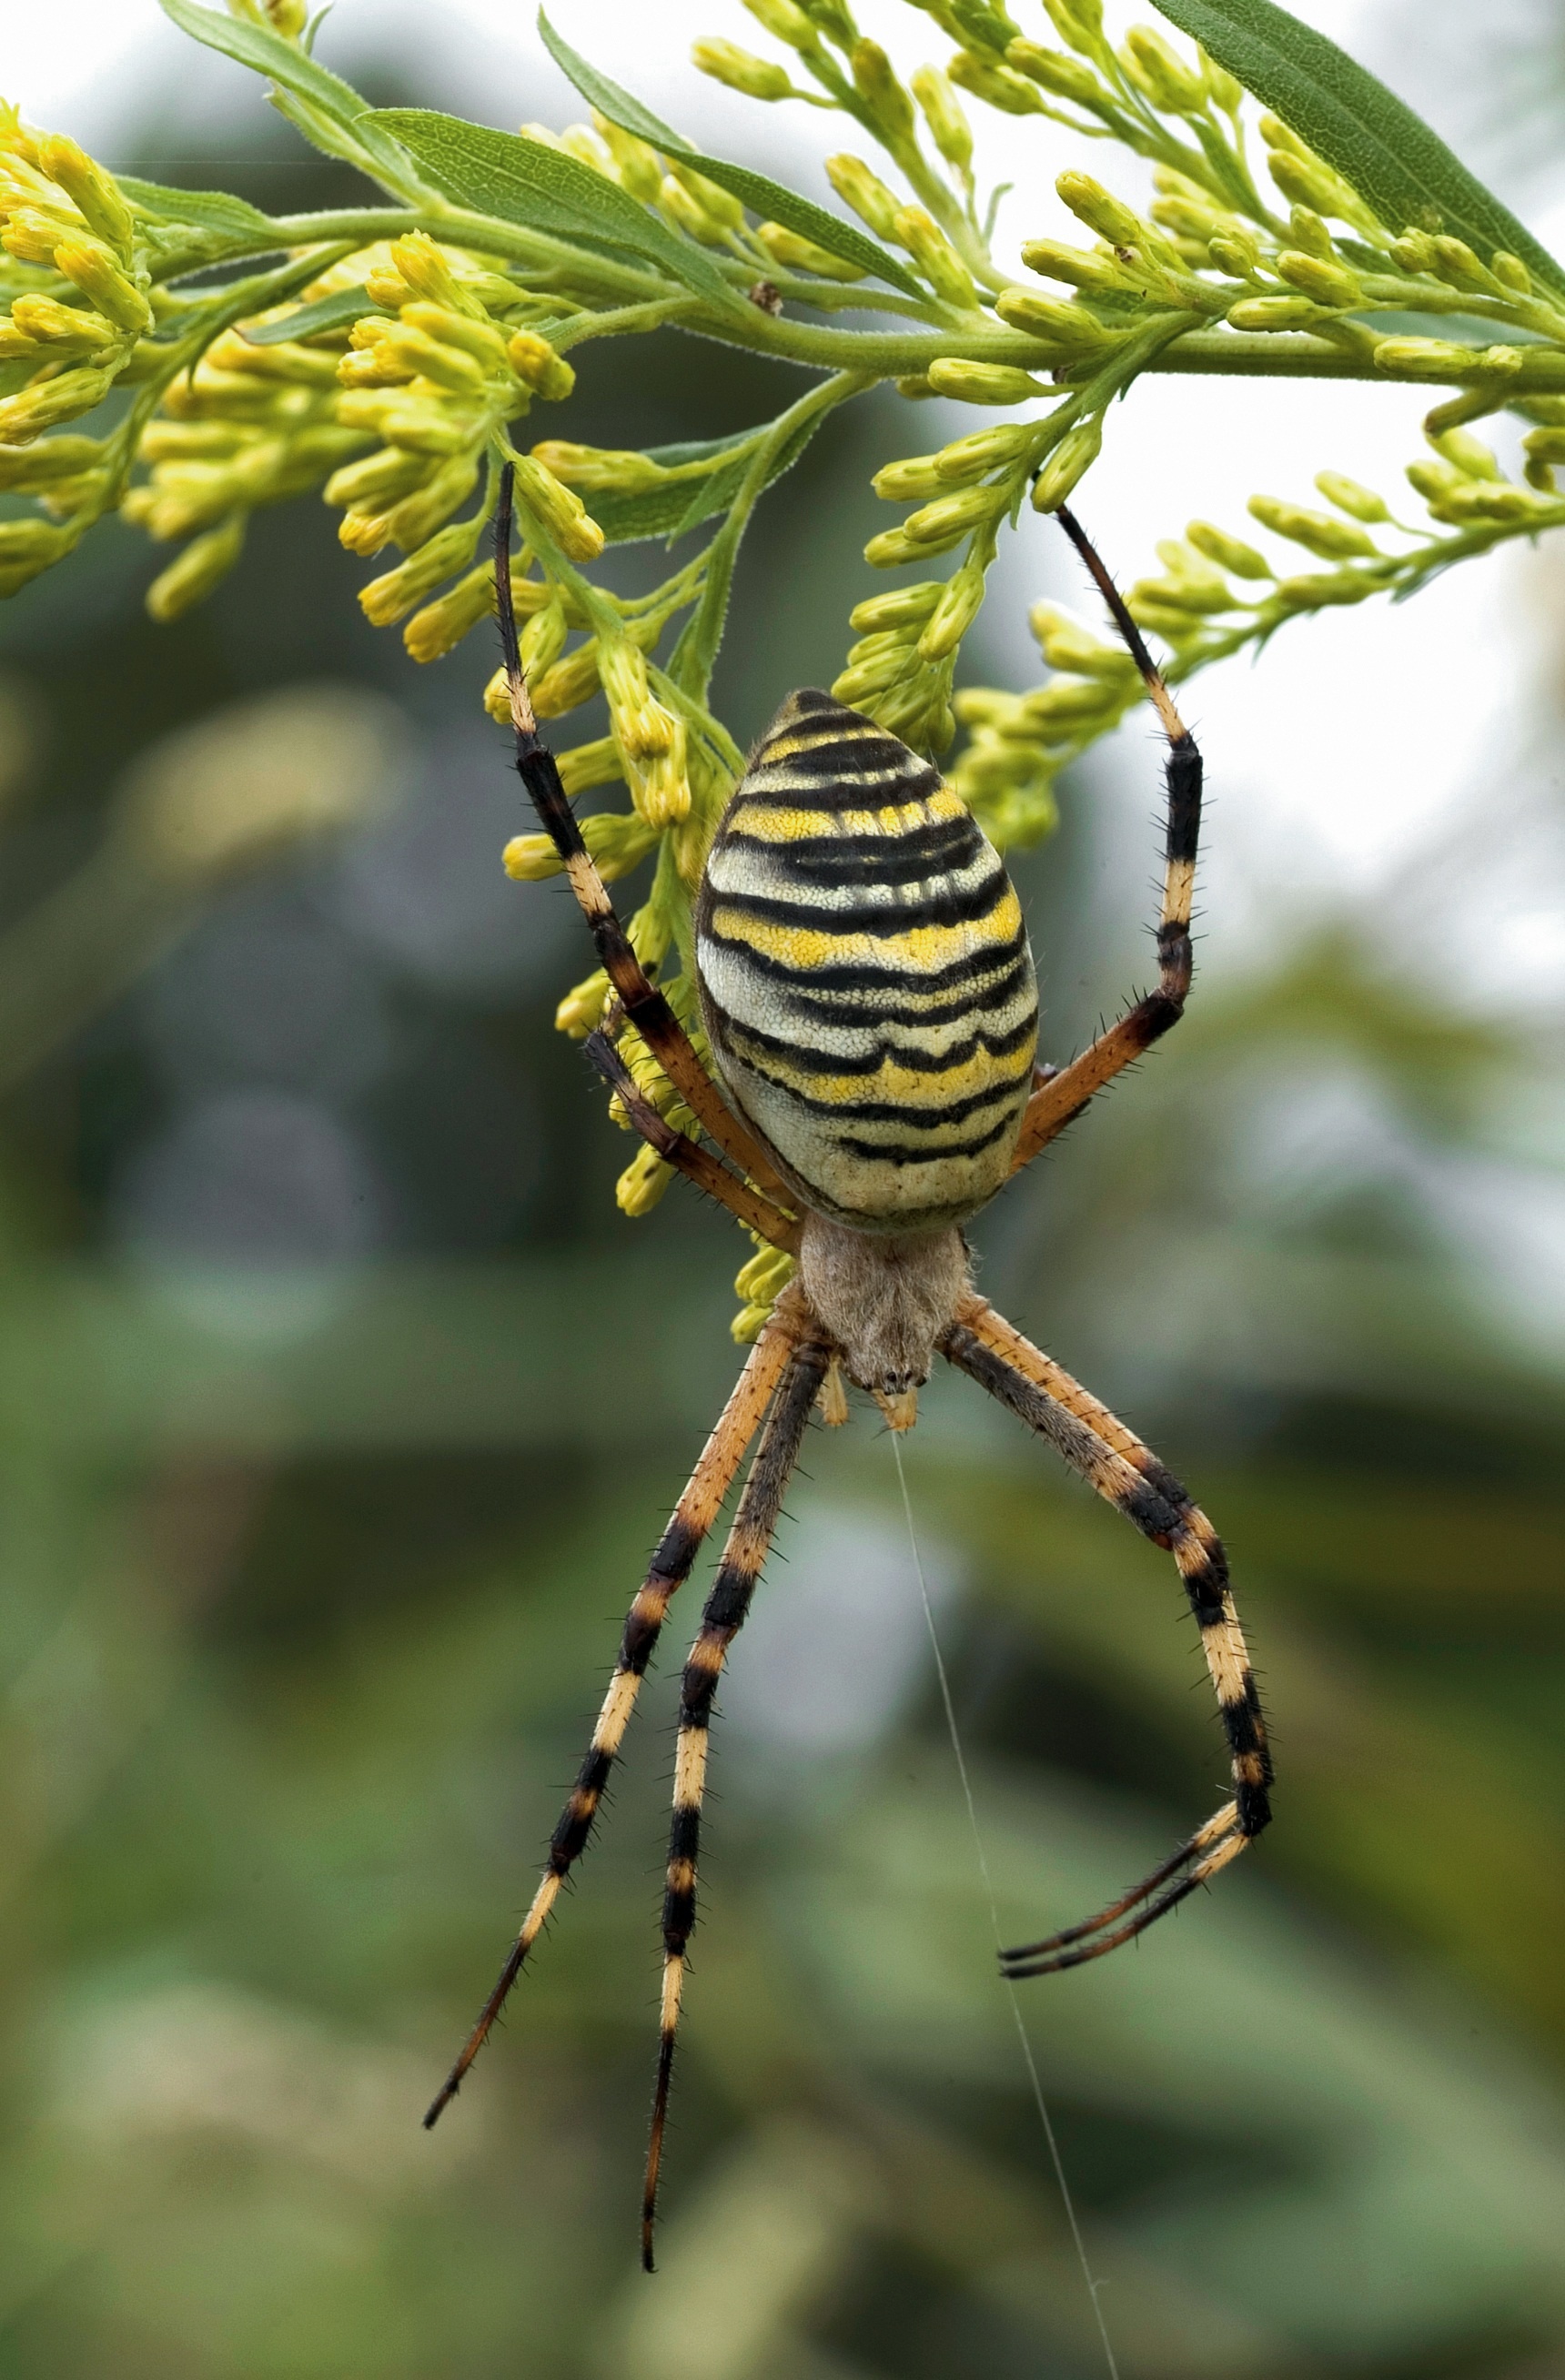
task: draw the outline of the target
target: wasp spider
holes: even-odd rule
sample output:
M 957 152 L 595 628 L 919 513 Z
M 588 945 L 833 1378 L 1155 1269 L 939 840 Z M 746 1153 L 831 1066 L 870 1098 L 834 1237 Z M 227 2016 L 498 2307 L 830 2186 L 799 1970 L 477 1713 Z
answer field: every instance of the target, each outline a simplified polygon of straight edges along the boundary
M 634 954 L 540 736 L 521 673 L 510 594 L 511 490 L 507 471 L 497 526 L 498 607 L 521 779 L 563 861 L 625 1019 L 643 1036 L 711 1145 L 680 1134 L 640 1095 L 605 1031 L 588 1049 L 648 1143 L 768 1241 L 797 1257 L 797 1272 L 757 1341 L 631 1605 L 613 1676 L 530 1908 L 479 2020 L 425 2120 L 433 2124 L 485 2041 L 588 1835 L 673 1595 L 690 1572 L 754 1439 L 759 1439 L 683 1676 L 664 1912 L 661 2042 L 643 2205 L 643 2261 L 651 2269 L 652 2226 L 687 1943 L 694 1925 L 698 1835 L 712 1699 L 729 1646 L 745 1620 L 813 1409 L 846 1420 L 844 1377 L 873 1395 L 893 1431 L 909 1429 L 937 1352 L 1009 1408 L 1176 1563 L 1197 1622 L 1231 1753 L 1233 1796 L 1150 1876 L 1084 1923 L 1001 1954 L 1014 1979 L 1061 1971 L 1128 1941 L 1231 1862 L 1268 1822 L 1271 1772 L 1257 1695 L 1217 1533 L 1180 1484 L 1122 1423 L 975 1293 L 961 1227 L 1181 1016 L 1192 977 L 1190 919 L 1201 799 L 1202 760 L 1103 565 L 1070 513 L 1059 514 L 1138 666 L 1167 735 L 1168 821 L 1157 986 L 1063 1069 L 1035 1067 L 1037 992 L 1019 903 L 1000 857 L 935 770 L 881 727 L 815 689 L 792 694 L 754 751 L 710 847 L 697 912 L 699 1003 L 722 1091 Z

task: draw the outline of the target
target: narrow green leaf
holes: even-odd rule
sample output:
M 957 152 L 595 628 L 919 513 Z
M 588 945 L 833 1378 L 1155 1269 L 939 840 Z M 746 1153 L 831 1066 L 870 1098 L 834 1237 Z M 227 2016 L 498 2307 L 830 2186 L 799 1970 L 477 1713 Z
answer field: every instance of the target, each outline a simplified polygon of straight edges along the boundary
M 461 205 L 535 230 L 620 248 L 659 266 L 699 296 L 726 309 L 744 302 L 700 248 L 685 240 L 609 179 L 568 154 L 521 136 L 507 134 L 432 111 L 396 109 L 378 111 L 368 120 L 395 137 L 434 184 Z
M 376 163 L 388 168 L 394 177 L 406 167 L 393 140 L 371 127 L 367 134 L 360 129 L 368 103 L 351 86 L 266 27 L 196 5 L 194 0 L 158 0 L 165 14 L 177 27 L 196 40 L 268 77 L 275 85 L 321 113 Z
M 662 538 L 673 540 L 731 504 L 749 465 L 758 431 L 745 431 L 715 441 L 681 443 L 645 450 L 651 460 L 670 468 L 715 457 L 730 457 L 710 473 L 693 480 L 678 480 L 637 492 L 597 492 L 588 498 L 590 511 L 611 544 Z M 804 422 L 784 449 L 773 460 L 767 480 L 769 486 L 796 461 L 823 417 L 816 414 Z
M 318 299 L 285 318 L 252 329 L 240 325 L 241 333 L 248 344 L 258 346 L 277 345 L 346 327 L 368 313 L 385 310 L 375 307 L 362 285 Z
M 1269 0 L 1156 0 L 1161 13 L 1203 47 L 1352 185 L 1389 229 L 1438 231 L 1465 240 L 1486 261 L 1498 248 L 1519 256 L 1554 291 L 1565 294 L 1565 270 L 1488 189 L 1475 178 L 1424 120 L 1340 47 Z
M 552 27 L 541 8 L 537 22 L 545 45 L 578 91 L 603 116 L 667 156 L 687 163 L 762 217 L 774 220 L 833 255 L 920 299 L 928 296 L 905 266 L 859 229 L 754 169 L 705 155 L 668 127 L 634 97 L 579 55 Z
M 250 204 L 227 193 L 184 189 L 118 174 L 117 184 L 131 208 L 161 225 L 193 227 L 223 237 L 250 241 L 272 231 L 271 219 Z

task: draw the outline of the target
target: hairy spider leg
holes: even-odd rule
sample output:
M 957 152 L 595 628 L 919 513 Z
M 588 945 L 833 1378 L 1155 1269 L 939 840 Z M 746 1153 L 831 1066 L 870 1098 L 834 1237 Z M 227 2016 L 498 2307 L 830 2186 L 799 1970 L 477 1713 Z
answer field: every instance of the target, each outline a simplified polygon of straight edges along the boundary
M 669 1123 L 638 1090 L 626 1065 L 604 1031 L 589 1034 L 585 1046 L 588 1058 L 616 1094 L 633 1128 L 656 1153 L 736 1216 L 741 1222 L 778 1247 L 796 1255 L 800 1239 L 800 1226 L 726 1168 L 708 1150 Z
M 1193 737 L 1182 722 L 1158 670 L 1107 569 L 1073 515 L 1062 505 L 1057 516 L 1095 581 L 1143 677 L 1170 743 L 1166 767 L 1168 806 L 1163 895 L 1157 936 L 1159 972 L 1158 989 L 1138 998 L 1122 1018 L 1033 1094 L 1024 1116 L 1011 1171 L 1019 1171 L 1081 1112 L 1094 1096 L 1180 1020 L 1189 992 L 1193 967 L 1190 929 L 1202 799 L 1202 759 Z
M 663 1925 L 664 1949 L 658 2063 L 642 2209 L 642 2258 L 645 2270 L 653 2270 L 653 2237 L 659 2180 L 688 1938 L 694 1925 L 700 1818 L 712 1702 L 728 1648 L 747 1615 L 815 1401 L 827 1371 L 831 1349 L 818 1337 L 798 1343 L 771 1407 L 683 1676 Z
M 627 1615 L 617 1661 L 581 1769 L 553 1833 L 546 1868 L 503 1968 L 449 2075 L 423 2119 L 431 2128 L 459 2087 L 486 2039 L 563 1888 L 566 1876 L 585 1847 L 673 1596 L 683 1583 L 716 1518 L 786 1368 L 796 1342 L 802 1302 L 796 1291 L 787 1290 L 763 1329 L 682 1494 Z
M 1083 1924 L 1002 1953 L 1007 1972 L 1017 1979 L 1084 1962 L 1134 1937 L 1229 1863 L 1268 1823 L 1271 1767 L 1256 1686 L 1228 1581 L 1226 1558 L 1218 1534 L 1171 1473 L 1088 1393 L 975 1296 L 940 1340 L 941 1352 L 1056 1449 L 1068 1464 L 1151 1540 L 1172 1553 L 1196 1621 L 1229 1745 L 1235 1795 L 1153 1875 Z M 1133 1909 L 1140 1913 L 1117 1928 L 1114 1922 Z
M 511 584 L 510 549 L 513 514 L 514 467 L 508 463 L 502 473 L 495 524 L 496 604 L 516 749 L 516 765 L 542 827 L 555 845 L 576 900 L 586 919 L 606 975 L 625 1013 L 710 1137 L 746 1173 L 770 1193 L 783 1188 L 761 1147 L 727 1108 L 664 996 L 645 974 L 587 845 L 560 779 L 555 760 L 540 738 L 521 669 Z

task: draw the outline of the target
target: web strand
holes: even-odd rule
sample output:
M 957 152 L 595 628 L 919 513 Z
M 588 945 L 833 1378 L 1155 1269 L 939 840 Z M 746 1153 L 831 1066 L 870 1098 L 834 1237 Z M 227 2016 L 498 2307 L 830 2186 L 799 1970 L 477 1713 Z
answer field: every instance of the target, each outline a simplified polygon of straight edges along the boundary
M 987 1899 L 997 1954 L 1002 1947 L 997 1900 L 919 1547 L 898 1432 L 890 1433 L 913 1560 L 954 1759 L 965 1804 L 980 1876 Z M 1121 2380 L 1100 2300 L 1100 2283 L 1094 2276 L 1015 1985 L 1006 1977 L 1002 1977 L 1030 2085 L 1082 2274 L 1090 2300 L 1110 2380 Z

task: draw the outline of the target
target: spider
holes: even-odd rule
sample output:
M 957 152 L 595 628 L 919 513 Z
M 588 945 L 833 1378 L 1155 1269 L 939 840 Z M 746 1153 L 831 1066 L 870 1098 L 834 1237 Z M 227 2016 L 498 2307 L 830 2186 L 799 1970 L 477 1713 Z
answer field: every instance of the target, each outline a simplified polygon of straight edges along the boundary
M 1231 1755 L 1233 1795 L 1149 1876 L 1081 1924 L 1001 1953 L 1013 1980 L 1077 1966 L 1134 1937 L 1228 1865 L 1268 1823 L 1271 1768 L 1259 1702 L 1217 1533 L 1181 1485 L 1120 1420 L 976 1293 L 961 1227 L 1181 1016 L 1192 978 L 1190 923 L 1202 785 L 1202 760 L 1106 568 L 1069 510 L 1057 513 L 1138 667 L 1167 737 L 1167 834 L 1157 985 L 1064 1068 L 1037 1067 L 1037 991 L 1019 902 L 998 855 L 934 768 L 871 720 L 809 688 L 789 696 L 752 753 L 707 856 L 695 925 L 701 1014 L 722 1089 L 634 953 L 541 740 L 521 671 L 510 583 L 512 472 L 505 468 L 496 521 L 496 598 L 520 775 L 589 927 L 623 1021 L 638 1030 L 711 1146 L 677 1131 L 637 1091 L 607 1028 L 586 1047 L 645 1141 L 765 1240 L 795 1255 L 798 1269 L 757 1340 L 631 1604 L 613 1675 L 536 1892 L 491 1994 L 424 2121 L 433 2125 L 480 2050 L 588 1839 L 673 1596 L 690 1572 L 758 1434 L 758 1442 L 682 1679 L 665 1900 L 660 2046 L 642 2208 L 642 2262 L 650 2272 L 657 2193 L 688 1940 L 695 1922 L 698 1840 L 711 1707 L 728 1648 L 745 1621 L 814 1407 L 833 1426 L 848 1419 L 845 1378 L 871 1394 L 893 1432 L 910 1428 L 936 1353 L 979 1383 L 1175 1561 L 1197 1622 Z

